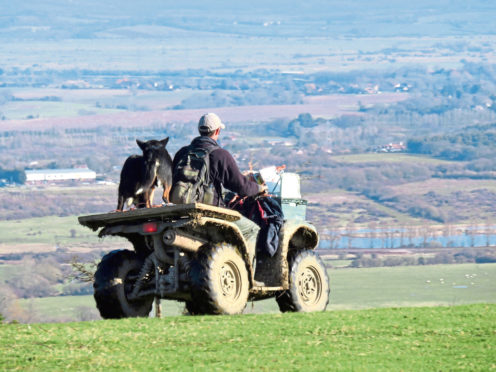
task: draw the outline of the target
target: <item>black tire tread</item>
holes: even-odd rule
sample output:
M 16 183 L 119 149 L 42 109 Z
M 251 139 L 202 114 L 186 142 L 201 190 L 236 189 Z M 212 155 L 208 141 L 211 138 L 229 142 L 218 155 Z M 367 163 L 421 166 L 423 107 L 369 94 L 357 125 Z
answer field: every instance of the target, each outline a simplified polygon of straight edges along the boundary
M 134 251 L 127 250 L 114 250 L 105 255 L 98 265 L 95 273 L 93 286 L 94 288 L 94 297 L 96 304 L 101 316 L 106 319 L 110 319 L 123 318 L 133 316 L 146 316 L 150 313 L 153 303 L 153 299 L 140 301 L 136 303 L 138 307 L 137 310 L 138 315 L 130 315 L 125 309 L 118 296 L 118 286 L 113 283 L 115 279 L 119 277 L 119 268 L 123 265 L 138 261 L 142 262 Z
M 191 261 L 190 268 L 191 291 L 192 301 L 186 303 L 186 307 L 189 312 L 193 314 L 230 314 L 220 304 L 218 298 L 221 294 L 216 292 L 210 283 L 213 279 L 209 277 L 210 269 L 214 262 L 222 257 L 225 250 L 234 250 L 239 256 L 242 259 L 237 249 L 231 245 L 226 243 L 219 243 L 201 250 L 198 254 L 196 258 Z M 246 305 L 246 300 L 242 310 L 237 313 L 241 313 Z M 247 276 L 245 285 L 249 286 Z
M 279 306 L 280 312 L 300 312 L 305 311 L 299 301 L 298 291 L 297 287 L 292 284 L 296 281 L 296 276 L 299 266 L 304 259 L 308 257 L 312 257 L 322 269 L 324 276 L 323 280 L 325 280 L 329 283 L 325 266 L 322 260 L 318 255 L 318 254 L 311 250 L 306 250 L 302 251 L 295 251 L 291 252 L 288 258 L 290 270 L 289 274 L 290 288 L 277 294 L 276 296 L 276 300 Z M 330 290 L 329 285 L 327 286 L 326 301 L 324 311 L 329 302 L 329 294 Z

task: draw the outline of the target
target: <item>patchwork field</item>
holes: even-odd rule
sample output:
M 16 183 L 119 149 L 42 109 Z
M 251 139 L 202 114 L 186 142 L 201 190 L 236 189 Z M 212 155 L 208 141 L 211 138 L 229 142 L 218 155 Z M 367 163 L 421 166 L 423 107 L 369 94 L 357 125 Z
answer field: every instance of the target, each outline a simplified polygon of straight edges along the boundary
M 206 112 L 214 111 L 227 123 L 265 122 L 279 118 L 293 118 L 302 113 L 309 113 L 317 117 L 333 117 L 351 112 L 356 113 L 359 103 L 364 104 L 392 103 L 407 99 L 409 95 L 401 93 L 385 93 L 381 95 L 338 95 L 322 96 L 317 99 L 309 98 L 304 104 L 286 105 L 267 105 L 228 107 L 220 107 L 196 109 L 165 110 L 171 101 L 170 97 L 165 99 L 161 110 L 157 110 L 156 101 L 154 111 L 112 111 L 113 113 L 93 108 L 98 99 L 96 95 L 93 106 L 83 106 L 76 101 L 69 104 L 65 103 L 61 106 L 66 112 L 50 111 L 50 107 L 46 107 L 46 103 L 41 103 L 37 107 L 32 100 L 23 104 L 17 103 L 9 109 L 12 119 L 2 121 L 1 129 L 5 131 L 12 130 L 45 130 L 53 127 L 60 128 L 93 128 L 101 126 L 141 127 L 157 123 L 181 123 L 196 122 Z M 117 95 L 113 101 L 113 105 L 128 105 L 131 100 L 136 105 L 145 104 L 146 95 L 144 100 Z M 184 97 L 184 93 L 180 93 L 178 98 Z M 26 116 L 30 116 L 32 118 L 26 121 Z M 82 116 L 80 110 L 85 110 Z M 79 112 L 79 116 L 73 115 Z

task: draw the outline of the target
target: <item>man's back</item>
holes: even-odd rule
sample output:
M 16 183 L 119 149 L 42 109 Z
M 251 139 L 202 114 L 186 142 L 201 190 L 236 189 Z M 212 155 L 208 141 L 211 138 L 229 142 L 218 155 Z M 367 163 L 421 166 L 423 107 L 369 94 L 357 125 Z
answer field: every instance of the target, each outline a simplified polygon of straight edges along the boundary
M 215 140 L 207 136 L 199 136 L 194 139 L 191 144 L 180 149 L 176 154 L 173 161 L 173 169 L 176 170 L 181 159 L 185 157 L 191 149 L 202 149 L 209 152 L 209 175 L 210 181 L 213 185 L 214 189 L 214 196 L 211 204 L 216 205 L 222 204 L 222 199 L 221 194 L 222 186 L 243 196 L 253 196 L 260 192 L 259 185 L 242 175 L 234 159 L 230 153 L 224 149 L 220 148 Z M 179 180 L 176 175 L 172 182 L 175 186 Z

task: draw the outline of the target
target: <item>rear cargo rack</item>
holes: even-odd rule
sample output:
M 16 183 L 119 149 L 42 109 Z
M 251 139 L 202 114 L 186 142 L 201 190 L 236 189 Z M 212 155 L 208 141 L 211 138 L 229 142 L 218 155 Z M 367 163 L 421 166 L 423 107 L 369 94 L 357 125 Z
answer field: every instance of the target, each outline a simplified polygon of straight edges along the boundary
M 159 207 L 136 209 L 132 210 L 99 214 L 82 216 L 78 218 L 79 223 L 84 226 L 88 227 L 95 231 L 99 228 L 120 223 L 147 221 L 153 219 L 173 219 L 203 217 L 207 217 L 220 218 L 227 221 L 238 221 L 241 217 L 239 212 L 228 209 L 200 203 L 168 205 Z

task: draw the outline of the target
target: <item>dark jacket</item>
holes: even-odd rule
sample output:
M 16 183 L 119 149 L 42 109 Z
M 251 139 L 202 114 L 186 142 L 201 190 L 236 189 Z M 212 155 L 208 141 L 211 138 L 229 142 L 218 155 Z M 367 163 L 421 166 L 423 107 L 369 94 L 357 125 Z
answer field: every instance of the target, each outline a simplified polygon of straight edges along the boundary
M 209 137 L 205 136 L 199 136 L 192 141 L 190 146 L 198 148 L 207 149 L 214 147 L 218 147 L 210 152 L 210 179 L 214 184 L 216 192 L 214 198 L 214 205 L 218 205 L 219 199 L 222 206 L 222 198 L 219 194 L 222 189 L 221 185 L 225 188 L 234 192 L 243 197 L 256 195 L 259 191 L 259 185 L 255 182 L 250 180 L 241 173 L 232 155 L 227 151 L 219 147 L 216 141 Z M 185 146 L 176 153 L 173 162 L 173 169 L 175 168 L 179 160 L 187 153 L 189 146 Z M 173 184 L 176 182 L 173 179 Z
M 260 231 L 258 235 L 256 246 L 257 255 L 262 254 L 267 254 L 272 258 L 276 253 L 279 246 L 279 234 L 284 222 L 283 212 L 280 204 L 277 200 L 271 197 L 263 197 L 256 199 L 247 199 L 239 202 L 232 206 L 232 208 L 238 211 L 244 216 L 255 222 L 260 227 Z

